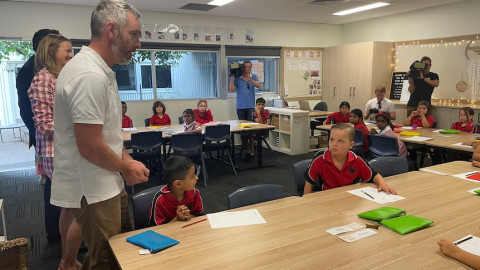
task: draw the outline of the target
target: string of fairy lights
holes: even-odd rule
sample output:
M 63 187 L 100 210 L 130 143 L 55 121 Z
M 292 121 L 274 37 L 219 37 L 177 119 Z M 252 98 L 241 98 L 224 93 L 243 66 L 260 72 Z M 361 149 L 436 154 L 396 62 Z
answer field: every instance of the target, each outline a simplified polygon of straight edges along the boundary
M 418 46 L 425 49 L 429 48 L 450 47 L 465 46 L 465 54 L 468 59 L 467 51 L 471 50 L 480 56 L 480 40 L 479 41 L 480 34 L 476 34 L 474 35 L 461 36 L 439 39 L 413 40 L 409 41 L 395 42 L 392 51 L 392 63 L 391 65 L 394 71 L 399 61 L 396 56 L 398 53 L 398 49 L 408 49 L 409 46 Z M 480 57 L 475 58 L 477 59 L 470 59 L 468 60 L 467 75 L 467 81 L 460 81 L 457 85 L 457 91 L 466 91 L 467 98 L 453 99 L 432 99 L 432 104 L 435 105 L 458 106 L 475 105 L 480 105 Z

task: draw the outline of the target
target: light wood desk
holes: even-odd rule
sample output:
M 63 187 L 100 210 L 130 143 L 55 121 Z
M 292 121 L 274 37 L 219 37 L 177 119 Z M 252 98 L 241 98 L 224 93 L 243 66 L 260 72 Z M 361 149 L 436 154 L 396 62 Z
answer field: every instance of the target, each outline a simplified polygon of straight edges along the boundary
M 386 178 L 387 183 L 396 189 L 406 199 L 386 205 L 405 209 L 407 213 L 430 219 L 435 222 L 431 227 L 402 236 L 384 227 L 380 227 L 377 235 L 348 244 L 337 237 L 326 233 L 326 229 L 355 222 L 363 224 L 367 221 L 357 217 L 358 213 L 384 206 L 347 193 L 346 190 L 375 185 L 371 184 L 353 185 L 307 195 L 303 197 L 291 197 L 245 207 L 239 209 L 257 209 L 266 220 L 266 224 L 220 229 L 211 229 L 208 220 L 183 229 L 184 222 L 177 222 L 150 228 L 157 232 L 179 240 L 180 244 L 151 255 L 138 255 L 139 247 L 126 242 L 125 238 L 147 229 L 122 234 L 112 237 L 109 241 L 117 259 L 123 269 L 240 269 L 431 269 L 469 269 L 464 265 L 440 254 L 436 242 L 441 238 L 456 240 L 468 234 L 479 235 L 480 197 L 466 191 L 479 186 L 480 184 L 452 177 L 418 171 Z M 435 170 L 453 174 L 480 169 L 471 167 L 469 162 L 456 162 L 429 167 Z M 203 218 L 198 216 L 189 222 Z
M 312 118 L 326 116 L 327 116 L 334 112 L 324 111 L 322 111 L 314 110 L 309 112 L 309 117 Z

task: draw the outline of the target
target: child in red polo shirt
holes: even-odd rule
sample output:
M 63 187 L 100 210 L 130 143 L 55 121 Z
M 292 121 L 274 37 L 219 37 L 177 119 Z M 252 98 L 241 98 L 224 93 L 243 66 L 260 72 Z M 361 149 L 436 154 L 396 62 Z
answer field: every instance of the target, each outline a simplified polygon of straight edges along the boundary
M 351 184 L 358 178 L 365 182 L 371 180 L 378 185 L 378 191 L 384 191 L 389 194 L 398 194 L 395 190 L 386 184 L 382 176 L 371 169 L 363 159 L 348 150 L 354 145 L 354 129 L 348 124 L 335 124 L 331 130 L 329 141 L 329 149 L 322 155 L 314 159 L 307 171 L 307 180 L 305 183 L 304 194 L 312 193 L 314 187 L 317 182 L 321 184 L 321 190 L 325 190 L 339 187 Z
M 127 106 L 126 102 L 122 101 L 121 100 L 122 106 L 122 128 L 129 128 L 133 127 L 133 123 L 130 117 L 126 115 L 127 110 Z
M 339 111 L 333 113 L 329 115 L 328 116 L 325 123 L 327 125 L 338 123 L 347 123 L 349 122 L 349 118 L 350 104 L 346 101 L 342 101 L 339 106 Z
M 471 133 L 474 132 L 478 132 L 474 123 L 473 124 L 474 111 L 472 108 L 468 107 L 463 107 L 459 112 L 459 121 L 452 124 L 451 129 L 460 130 L 458 131 Z
M 271 119 L 272 117 L 269 111 L 265 109 L 265 106 L 266 102 L 264 98 L 261 97 L 256 99 L 256 109 L 254 113 L 253 114 L 253 118 L 254 122 L 261 124 L 265 124 L 270 125 L 271 123 Z M 264 134 L 260 133 L 258 133 L 251 136 L 248 136 L 247 141 L 247 152 L 244 158 L 245 163 L 246 162 L 253 162 L 254 160 L 254 146 L 255 136 L 264 136 Z
M 428 128 L 432 128 L 433 126 L 434 120 L 433 116 L 430 115 L 431 107 L 432 109 L 430 102 L 426 100 L 421 100 L 417 106 L 417 110 L 412 112 L 403 122 L 404 127 L 405 126 L 412 126 Z
M 159 225 L 175 221 L 187 221 L 194 217 L 202 214 L 203 210 L 203 204 L 199 190 L 195 188 L 198 178 L 195 172 L 195 164 L 189 158 L 182 156 L 170 156 L 164 164 L 163 173 L 164 178 L 167 183 L 160 191 L 155 194 L 150 214 L 150 226 Z

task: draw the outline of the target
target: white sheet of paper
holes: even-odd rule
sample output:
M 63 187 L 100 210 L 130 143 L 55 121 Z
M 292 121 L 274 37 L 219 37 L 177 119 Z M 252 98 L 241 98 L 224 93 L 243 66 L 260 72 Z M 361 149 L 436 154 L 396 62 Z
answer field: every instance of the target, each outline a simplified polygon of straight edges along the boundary
M 480 181 L 473 179 L 468 179 L 467 176 L 478 173 L 480 171 L 470 171 L 468 172 L 463 173 L 459 174 L 453 175 L 452 176 L 465 180 L 468 180 L 469 181 L 478 183 Z
M 251 209 L 249 210 L 238 211 L 228 212 L 222 212 L 211 214 L 207 214 L 208 220 L 210 223 L 212 229 L 223 228 L 260 224 L 266 223 L 266 222 L 258 211 L 257 209 Z
M 434 170 L 426 168 L 421 168 L 418 170 L 431 173 L 445 176 L 448 175 L 448 174 Z
M 377 232 L 370 229 L 363 229 L 365 230 L 358 231 L 347 235 L 341 236 L 339 238 L 347 242 L 353 242 L 367 237 L 372 236 L 377 234 Z
M 388 194 L 383 191 L 382 192 L 378 192 L 377 188 L 367 187 L 357 189 L 348 191 L 347 192 L 352 194 L 377 203 L 382 204 L 401 200 L 406 198 L 396 195 Z M 372 198 L 371 199 L 368 195 L 372 196 Z
M 362 228 L 365 226 L 358 223 L 352 223 L 347 225 L 336 227 L 334 227 L 326 230 L 326 232 L 330 233 L 332 235 L 337 235 L 342 233 L 349 232 Z
M 434 138 L 419 136 L 413 136 L 405 138 L 405 140 L 414 141 L 418 141 L 418 142 L 431 140 Z
M 468 193 L 471 193 L 476 195 L 478 194 L 474 191 L 476 190 L 480 190 L 480 187 L 476 187 L 478 188 L 475 188 L 468 190 Z
M 468 148 L 474 148 L 470 145 L 465 145 L 460 142 L 461 143 L 456 143 L 451 145 L 456 146 Z
M 464 239 L 471 237 L 471 239 L 466 240 L 459 244 L 456 245 L 463 250 L 478 256 L 480 256 L 480 238 L 475 236 L 469 235 L 467 235 L 467 236 L 454 242 L 455 243 L 457 243 L 463 240 Z
M 122 131 L 134 131 L 138 129 L 135 127 L 131 127 L 133 128 L 122 128 Z

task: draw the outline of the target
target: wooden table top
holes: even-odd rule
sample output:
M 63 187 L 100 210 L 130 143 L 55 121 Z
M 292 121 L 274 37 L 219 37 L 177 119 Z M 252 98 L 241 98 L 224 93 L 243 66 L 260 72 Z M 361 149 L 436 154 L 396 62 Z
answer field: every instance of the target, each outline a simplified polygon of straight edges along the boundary
M 309 117 L 316 117 L 327 116 L 334 112 L 324 111 L 322 111 L 314 110 L 309 112 Z
M 457 134 L 443 134 L 435 131 L 441 130 L 440 129 L 426 128 L 419 128 L 416 130 L 398 128 L 407 131 L 412 131 L 417 132 L 421 135 L 418 136 L 434 138 L 431 140 L 421 142 L 417 141 L 412 141 L 408 139 L 412 136 L 405 136 L 398 133 L 398 138 L 403 141 L 406 142 L 444 148 L 449 149 L 471 152 L 473 152 L 473 148 L 453 145 L 454 144 L 464 142 L 471 142 L 476 139 L 474 133 L 461 132 Z M 330 131 L 332 126 L 333 125 L 320 125 L 315 128 L 326 131 Z M 376 124 L 366 123 L 366 125 L 369 130 L 374 127 L 376 127 Z
M 122 131 L 122 138 L 124 142 L 129 142 L 131 139 L 131 134 L 139 132 L 152 131 L 164 131 L 163 136 L 165 138 L 171 137 L 171 135 L 180 133 L 184 131 L 184 126 L 181 124 L 174 124 L 172 125 L 166 125 L 159 127 L 136 127 L 137 130 L 131 131 Z M 241 120 L 230 120 L 226 121 L 222 121 L 216 122 L 222 124 L 230 124 L 230 131 L 233 133 L 238 133 L 259 130 L 266 130 L 275 129 L 275 126 L 255 123 L 247 121 Z M 252 123 L 251 127 L 240 127 L 239 124 L 242 123 Z
M 215 229 L 211 229 L 209 222 L 202 222 L 186 228 L 181 228 L 186 222 L 175 222 L 150 228 L 155 231 L 178 240 L 180 244 L 151 255 L 139 255 L 139 248 L 125 241 L 126 237 L 136 234 L 147 229 L 117 235 L 108 240 L 122 269 L 152 269 L 161 267 L 167 269 L 252 269 L 256 268 L 271 269 L 469 269 L 465 265 L 440 254 L 436 242 L 441 238 L 457 240 L 469 234 L 480 235 L 478 217 L 480 213 L 479 196 L 466 192 L 473 188 L 480 188 L 480 184 L 448 176 L 443 176 L 426 172 L 417 171 L 386 178 L 387 183 L 396 189 L 406 199 L 384 205 L 377 204 L 346 192 L 360 187 L 373 186 L 375 184 L 359 184 L 310 194 L 303 197 L 290 197 L 236 209 L 257 209 L 267 223 L 249 226 Z M 325 230 L 329 228 L 346 225 L 353 222 L 363 224 L 367 222 L 356 215 L 361 212 L 378 208 L 387 205 L 404 209 L 410 214 L 433 220 L 433 224 L 428 228 L 402 236 L 384 227 L 379 227 L 377 235 L 349 243 L 329 234 Z M 469 162 L 454 162 L 430 167 L 429 169 L 455 174 L 480 169 L 472 167 Z M 195 217 L 191 222 L 205 217 Z

